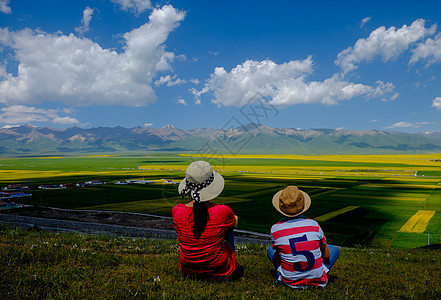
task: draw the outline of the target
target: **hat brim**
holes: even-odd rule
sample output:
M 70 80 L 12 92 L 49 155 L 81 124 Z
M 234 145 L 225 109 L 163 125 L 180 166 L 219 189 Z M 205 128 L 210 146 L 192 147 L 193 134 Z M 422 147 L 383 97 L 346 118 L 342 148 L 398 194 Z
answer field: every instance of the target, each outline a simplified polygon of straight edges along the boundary
M 282 214 L 288 217 L 294 217 L 302 214 L 308 210 L 311 204 L 311 199 L 309 195 L 301 190 L 298 190 L 303 194 L 304 198 L 304 206 L 303 210 L 295 214 L 288 214 L 284 212 L 280 209 L 279 202 L 280 204 L 279 199 L 281 194 L 283 190 L 280 190 L 273 196 L 272 203 L 275 209 Z
M 215 198 L 223 191 L 224 185 L 224 179 L 220 174 L 215 171 L 213 171 L 214 177 L 214 179 L 212 183 L 208 186 L 199 191 L 200 197 L 200 202 L 203 202 L 211 200 Z M 187 181 L 185 177 L 180 183 L 178 187 L 178 189 L 179 195 L 184 188 L 185 188 Z

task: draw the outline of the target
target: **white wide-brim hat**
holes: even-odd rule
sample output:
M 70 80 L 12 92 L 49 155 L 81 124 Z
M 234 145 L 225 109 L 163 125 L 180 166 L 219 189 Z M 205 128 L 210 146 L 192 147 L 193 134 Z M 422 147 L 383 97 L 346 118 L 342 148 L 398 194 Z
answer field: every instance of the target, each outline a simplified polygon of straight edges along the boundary
M 309 195 L 305 192 L 299 189 L 295 186 L 289 186 L 284 189 L 279 191 L 273 196 L 272 203 L 275 209 L 285 216 L 290 217 L 294 217 L 300 215 L 305 212 L 310 208 L 311 203 L 311 199 Z
M 224 178 L 220 174 L 213 170 L 211 166 L 208 162 L 204 161 L 193 161 L 187 168 L 186 173 L 186 177 L 179 183 L 178 189 L 179 195 L 187 187 L 192 184 L 201 185 L 205 186 L 199 190 L 200 202 L 208 201 L 213 199 L 217 197 L 222 191 L 224 187 Z M 210 178 L 213 176 L 212 180 Z

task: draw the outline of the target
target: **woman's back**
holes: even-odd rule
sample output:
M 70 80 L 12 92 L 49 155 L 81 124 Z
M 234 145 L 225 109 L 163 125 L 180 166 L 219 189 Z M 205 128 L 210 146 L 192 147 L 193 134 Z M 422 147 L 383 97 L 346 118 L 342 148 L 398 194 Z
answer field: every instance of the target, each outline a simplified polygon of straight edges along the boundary
M 229 228 L 233 228 L 236 220 L 233 211 L 228 206 L 209 203 L 205 203 L 208 210 L 208 220 L 205 229 L 200 236 L 195 236 L 193 233 L 194 220 L 193 215 L 193 207 L 182 204 L 178 204 L 173 208 L 172 213 L 175 227 L 180 245 L 180 255 L 179 259 L 183 273 L 190 276 L 197 274 L 201 277 L 208 277 L 212 278 L 229 276 L 234 272 L 236 265 L 236 259 L 234 251 L 225 241 L 226 232 Z

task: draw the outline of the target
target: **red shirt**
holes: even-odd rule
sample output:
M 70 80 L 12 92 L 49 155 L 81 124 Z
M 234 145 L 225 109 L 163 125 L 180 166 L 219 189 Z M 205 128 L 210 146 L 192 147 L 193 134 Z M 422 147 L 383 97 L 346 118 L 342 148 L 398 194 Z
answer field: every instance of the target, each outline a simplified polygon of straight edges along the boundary
M 174 207 L 172 211 L 174 226 L 178 236 L 178 240 L 180 244 L 180 254 L 179 259 L 182 272 L 189 276 L 203 277 L 216 279 L 231 275 L 234 271 L 236 266 L 236 258 L 234 250 L 225 242 L 226 233 L 229 228 L 233 228 L 235 221 L 235 216 L 232 210 L 228 206 L 211 203 L 206 203 L 208 209 L 209 217 L 206 227 L 204 231 L 199 238 L 195 237 L 192 232 L 194 221 L 192 211 L 193 207 L 188 207 L 183 204 L 179 204 Z

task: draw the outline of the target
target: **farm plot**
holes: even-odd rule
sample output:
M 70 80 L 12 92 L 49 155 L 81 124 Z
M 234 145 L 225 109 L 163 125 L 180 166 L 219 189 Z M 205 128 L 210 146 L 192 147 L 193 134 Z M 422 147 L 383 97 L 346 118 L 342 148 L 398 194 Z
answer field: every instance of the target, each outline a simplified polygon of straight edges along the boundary
M 273 194 L 289 185 L 296 185 L 310 194 L 313 202 L 306 215 L 319 221 L 327 236 L 330 243 L 347 246 L 400 247 L 404 248 L 424 246 L 428 241 L 428 234 L 430 243 L 439 243 L 441 235 L 441 176 L 420 176 L 421 172 L 435 175 L 440 166 L 439 155 L 412 156 L 237 156 L 226 159 L 222 157 L 209 157 L 215 169 L 224 176 L 226 184 L 224 190 L 215 202 L 228 204 L 239 217 L 239 229 L 268 233 L 271 226 L 282 217 L 272 206 L 271 201 Z M 52 191 L 32 190 L 33 197 L 25 200 L 30 204 L 82 209 L 117 210 L 158 214 L 170 216 L 172 207 L 183 200 L 177 194 L 177 185 L 165 184 L 163 179 L 178 183 L 185 175 L 186 166 L 196 157 L 170 154 L 156 154 L 136 157 L 104 156 L 8 159 L 0 162 L 0 184 L 21 183 L 34 187 L 40 184 L 75 182 L 97 179 L 108 183 L 98 187 L 74 188 Z M 419 231 L 406 232 L 400 229 L 420 210 L 434 211 L 432 216 Z M 154 183 L 143 185 L 113 185 L 119 180 L 133 178 L 150 180 Z

